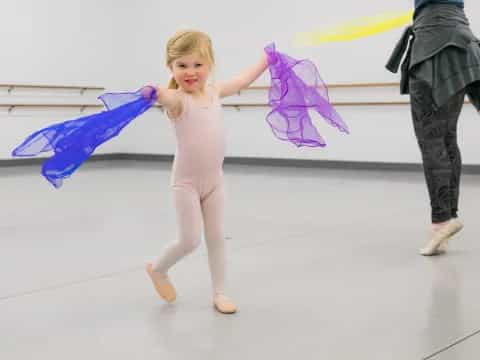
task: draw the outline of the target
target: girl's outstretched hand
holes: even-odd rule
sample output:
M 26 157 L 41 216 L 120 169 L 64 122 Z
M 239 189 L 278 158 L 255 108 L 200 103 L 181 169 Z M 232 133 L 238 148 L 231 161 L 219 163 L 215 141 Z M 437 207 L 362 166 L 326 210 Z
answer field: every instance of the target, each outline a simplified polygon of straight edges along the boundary
M 146 99 L 148 99 L 153 100 L 157 98 L 157 94 L 156 87 L 153 85 L 147 85 L 143 87 L 142 87 L 140 91 L 142 96 Z

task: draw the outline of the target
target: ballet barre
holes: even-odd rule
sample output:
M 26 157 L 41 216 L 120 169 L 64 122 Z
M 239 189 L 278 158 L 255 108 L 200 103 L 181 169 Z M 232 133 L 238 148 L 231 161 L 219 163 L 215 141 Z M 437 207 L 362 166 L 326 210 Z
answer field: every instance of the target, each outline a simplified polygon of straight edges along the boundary
M 59 85 L 50 85 L 28 84 L 13 84 L 0 84 L 0 88 L 6 88 L 9 95 L 16 89 L 21 89 L 44 90 L 77 90 L 82 95 L 87 91 L 103 91 L 106 89 L 102 87 L 92 86 L 81 86 Z
M 50 104 L 18 103 L 14 103 L 16 104 L 10 103 L 6 104 L 0 104 L 0 108 L 7 108 L 8 113 L 11 113 L 15 109 L 34 109 L 32 110 L 39 109 L 73 109 L 78 108 L 83 113 L 85 109 L 90 108 L 104 108 L 104 106 L 100 104 Z
M 367 88 L 390 87 L 399 87 L 401 83 L 395 82 L 378 82 L 374 83 L 350 83 L 326 84 L 327 89 L 340 88 Z M 252 90 L 267 90 L 271 87 L 269 86 L 264 85 L 260 86 L 252 86 L 248 87 L 245 91 Z
M 80 112 L 84 112 L 87 109 L 102 109 L 105 107 L 101 104 L 51 104 L 17 103 L 15 104 L 10 103 L 6 104 L 0 104 L 0 108 L 7 108 L 8 113 L 10 113 L 16 109 L 73 109 L 78 108 Z M 332 105 L 338 107 L 366 107 L 370 106 L 374 107 L 393 106 L 403 106 L 410 105 L 410 101 L 396 101 L 374 102 L 367 101 L 363 102 L 359 101 L 360 102 L 332 102 Z M 221 105 L 226 108 L 232 108 L 239 110 L 242 108 L 259 108 L 270 107 L 269 103 L 225 103 Z M 158 104 L 153 107 L 162 110 L 164 108 Z M 464 104 L 471 104 L 471 101 L 465 101 Z

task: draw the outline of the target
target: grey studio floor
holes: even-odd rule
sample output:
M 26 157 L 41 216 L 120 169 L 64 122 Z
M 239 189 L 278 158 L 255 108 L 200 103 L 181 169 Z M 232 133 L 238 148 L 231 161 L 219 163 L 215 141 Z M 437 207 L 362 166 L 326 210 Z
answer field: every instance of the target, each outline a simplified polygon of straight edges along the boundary
M 225 165 L 228 187 L 226 236 L 229 268 L 229 295 L 238 302 L 239 310 L 236 315 L 220 315 L 211 306 L 210 283 L 205 246 L 179 263 L 170 273 L 179 293 L 175 304 L 166 304 L 156 295 L 144 270 L 144 264 L 156 257 L 175 236 L 175 216 L 169 184 L 170 164 L 160 162 L 100 161 L 87 164 L 59 190 L 53 189 L 39 174 L 39 165 L 0 168 L 0 359 L 62 359 L 286 359 L 477 360 L 480 356 L 480 253 L 478 215 L 480 208 L 480 175 L 464 175 L 461 206 L 465 229 L 452 241 L 447 255 L 427 259 L 416 254 L 425 239 L 428 220 L 428 202 L 422 172 L 413 172 Z

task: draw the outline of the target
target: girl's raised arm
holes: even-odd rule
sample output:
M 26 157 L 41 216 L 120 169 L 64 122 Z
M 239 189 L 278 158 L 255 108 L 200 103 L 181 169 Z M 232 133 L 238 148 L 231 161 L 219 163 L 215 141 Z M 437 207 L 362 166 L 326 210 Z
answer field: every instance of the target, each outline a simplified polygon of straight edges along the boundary
M 268 65 L 267 55 L 263 54 L 260 60 L 254 65 L 245 70 L 240 74 L 232 79 L 223 83 L 219 83 L 217 86 L 219 90 L 219 96 L 224 97 L 236 94 L 241 90 L 246 88 L 252 83 L 267 69 Z

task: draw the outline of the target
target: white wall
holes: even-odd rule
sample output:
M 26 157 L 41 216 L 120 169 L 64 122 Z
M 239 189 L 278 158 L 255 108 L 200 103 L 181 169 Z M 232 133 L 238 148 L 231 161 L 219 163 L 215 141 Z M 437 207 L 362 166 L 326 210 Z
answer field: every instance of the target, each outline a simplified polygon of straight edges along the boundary
M 110 90 L 134 89 L 148 82 L 166 83 L 168 74 L 163 65 L 165 40 L 178 28 L 193 27 L 207 31 L 213 39 L 217 58 L 216 79 L 225 79 L 256 60 L 267 43 L 275 41 L 280 50 L 298 58 L 307 57 L 316 62 L 325 81 L 329 83 L 397 81 L 399 77 L 386 72 L 384 64 L 402 29 L 353 42 L 322 45 L 318 47 L 296 48 L 292 43 L 296 33 L 330 26 L 346 20 L 392 11 L 402 11 L 409 8 L 414 0 L 390 0 L 386 6 L 384 0 L 338 0 L 334 2 L 298 0 L 294 3 L 269 0 L 232 2 L 186 0 L 177 2 L 146 0 L 0 0 L 0 42 L 2 49 L 0 60 L 0 83 L 70 84 L 104 86 Z M 342 107 L 338 109 L 353 131 L 349 136 L 339 134 L 315 117 L 317 123 L 328 144 L 326 149 L 298 149 L 274 138 L 264 120 L 268 108 L 243 108 L 239 111 L 229 108 L 224 111 L 229 133 L 229 156 L 245 156 L 398 162 L 419 162 L 419 156 L 412 129 L 408 106 L 392 107 Z M 159 111 L 153 110 L 131 124 L 120 137 L 101 148 L 101 152 L 121 152 L 171 154 L 174 150 L 174 141 L 170 126 Z M 0 113 L 0 158 L 8 158 L 11 149 L 32 131 L 50 123 L 80 116 L 75 112 L 47 112 L 14 110 L 12 114 Z M 460 130 L 465 163 L 480 163 L 480 152 L 474 142 L 480 132 L 480 120 L 470 105 L 464 109 Z M 95 102 L 95 93 L 83 97 L 38 91 L 28 94 L 15 91 L 9 95 L 4 88 L 0 93 L 0 102 L 25 101 L 39 102 L 64 101 Z M 332 90 L 331 99 L 337 101 L 378 100 L 408 100 L 397 95 L 397 89 Z M 467 12 L 470 16 L 473 30 L 480 35 L 480 22 L 474 15 L 480 12 L 480 3 L 467 0 Z M 256 90 L 226 101 L 265 102 L 267 93 Z M 268 77 L 264 76 L 256 83 L 267 85 Z

